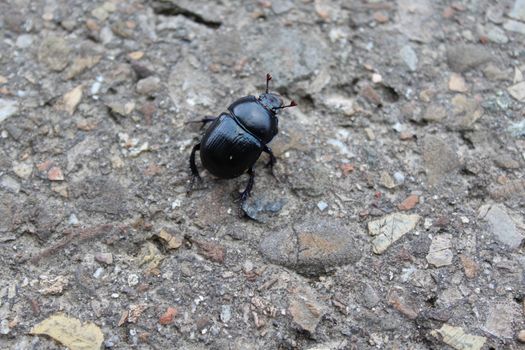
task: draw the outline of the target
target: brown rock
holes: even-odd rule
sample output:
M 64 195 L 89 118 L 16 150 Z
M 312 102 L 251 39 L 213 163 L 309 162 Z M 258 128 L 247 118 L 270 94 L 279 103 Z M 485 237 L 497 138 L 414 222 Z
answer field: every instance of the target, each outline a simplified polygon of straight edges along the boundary
M 198 253 L 207 259 L 213 262 L 220 263 L 224 263 L 226 252 L 226 248 L 223 246 L 215 243 L 198 240 L 192 240 L 192 244 L 193 242 L 198 248 Z
M 48 171 L 48 179 L 52 181 L 63 181 L 64 179 L 63 173 L 59 167 L 53 166 Z
M 325 307 L 317 299 L 312 291 L 306 287 L 301 287 L 293 291 L 295 292 L 290 297 L 289 312 L 291 315 L 295 324 L 302 330 L 313 334 L 321 318 L 326 311 Z
M 404 298 L 401 297 L 396 290 L 391 290 L 388 296 L 388 303 L 392 306 L 398 311 L 405 316 L 410 319 L 416 319 L 418 315 L 418 313 L 413 307 L 409 305 L 405 302 Z
M 360 95 L 370 102 L 371 103 L 377 105 L 381 105 L 382 103 L 380 95 L 374 90 L 372 86 L 368 85 L 367 85 L 360 90 Z
M 169 324 L 173 322 L 173 319 L 177 314 L 178 313 L 176 308 L 169 306 L 164 313 L 159 319 L 159 323 L 163 325 L 165 325 Z
M 375 12 L 373 15 L 374 20 L 379 23 L 384 23 L 388 22 L 389 19 L 388 15 L 385 14 L 381 12 Z
M 419 203 L 419 197 L 416 195 L 410 195 L 402 202 L 398 205 L 398 209 L 404 211 L 412 209 Z
M 479 266 L 478 265 L 474 260 L 467 256 L 462 254 L 463 255 L 459 255 L 459 257 L 463 266 L 466 277 L 470 279 L 475 278 L 477 275 L 479 270 Z

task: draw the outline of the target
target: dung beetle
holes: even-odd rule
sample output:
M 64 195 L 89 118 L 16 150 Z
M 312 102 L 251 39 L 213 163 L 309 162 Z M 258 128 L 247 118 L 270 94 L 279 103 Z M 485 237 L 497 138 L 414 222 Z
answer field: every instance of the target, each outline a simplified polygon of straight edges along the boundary
M 201 180 L 195 161 L 195 153 L 199 150 L 202 166 L 217 177 L 227 179 L 238 177 L 245 172 L 250 176 L 246 187 L 240 197 L 241 207 L 249 196 L 254 184 L 254 166 L 262 152 L 268 153 L 270 158 L 266 166 L 273 170 L 276 159 L 268 144 L 278 132 L 278 112 L 284 108 L 296 106 L 296 103 L 292 100 L 289 105 L 283 105 L 283 100 L 279 95 L 269 92 L 269 83 L 272 78 L 270 74 L 266 74 L 266 92 L 258 97 L 252 96 L 245 96 L 232 103 L 228 108 L 228 112 L 223 112 L 217 117 L 207 117 L 193 122 L 202 123 L 202 127 L 211 122 L 200 143 L 195 144 L 192 149 L 189 162 L 192 176 L 188 192 L 190 192 L 196 178 Z

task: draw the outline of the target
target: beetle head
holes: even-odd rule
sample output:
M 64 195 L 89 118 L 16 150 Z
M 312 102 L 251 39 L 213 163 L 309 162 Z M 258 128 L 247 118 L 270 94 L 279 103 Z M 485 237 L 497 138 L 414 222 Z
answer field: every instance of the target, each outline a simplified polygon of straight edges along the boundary
M 269 82 L 273 77 L 268 73 L 266 76 L 266 88 L 265 93 L 259 96 L 259 100 L 261 104 L 269 110 L 276 114 L 278 110 L 288 107 L 292 107 L 297 105 L 293 99 L 289 105 L 283 106 L 283 99 L 277 94 L 269 92 Z

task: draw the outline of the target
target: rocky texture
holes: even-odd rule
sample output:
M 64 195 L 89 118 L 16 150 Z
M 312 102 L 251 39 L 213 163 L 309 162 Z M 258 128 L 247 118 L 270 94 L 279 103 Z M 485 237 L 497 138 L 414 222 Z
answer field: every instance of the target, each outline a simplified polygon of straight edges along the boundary
M 100 329 L 106 349 L 514 349 L 523 346 L 525 324 L 523 316 L 525 155 L 524 77 L 525 2 L 521 0 L 433 1 L 288 0 L 280 1 L 100 0 L 0 1 L 0 305 L 0 347 L 8 349 L 56 349 L 68 327 L 62 327 L 54 338 L 29 333 L 35 326 L 61 312 Z M 264 166 L 268 159 L 265 153 L 255 165 L 255 183 L 250 199 L 240 209 L 238 199 L 249 177 L 225 180 L 212 177 L 196 160 L 202 178 L 187 195 L 189 154 L 204 132 L 194 121 L 222 114 L 236 98 L 263 93 L 266 73 L 273 73 L 270 90 L 299 105 L 279 112 L 279 132 L 270 145 L 278 159 L 272 174 Z

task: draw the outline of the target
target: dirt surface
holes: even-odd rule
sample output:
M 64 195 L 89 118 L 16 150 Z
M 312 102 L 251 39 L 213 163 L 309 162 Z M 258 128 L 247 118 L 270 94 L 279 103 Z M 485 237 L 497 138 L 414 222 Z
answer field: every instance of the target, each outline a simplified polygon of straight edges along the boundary
M 78 0 L 1 0 L 0 6 L 0 349 L 54 349 L 66 347 L 50 337 L 38 334 L 36 325 L 59 313 L 94 325 L 103 333 L 102 349 L 525 349 L 525 264 L 523 239 L 525 235 L 525 0 L 436 1 L 274 0 L 245 1 L 135 0 L 82 1 Z M 247 175 L 229 181 L 214 178 L 199 166 L 203 179 L 188 197 L 189 154 L 203 132 L 189 121 L 220 114 L 235 98 L 263 93 L 267 71 L 273 74 L 271 89 L 300 104 L 279 114 L 280 131 L 270 145 L 277 156 L 274 178 L 264 166 L 266 154 L 256 164 L 255 187 L 241 217 L 237 199 L 247 183 Z

